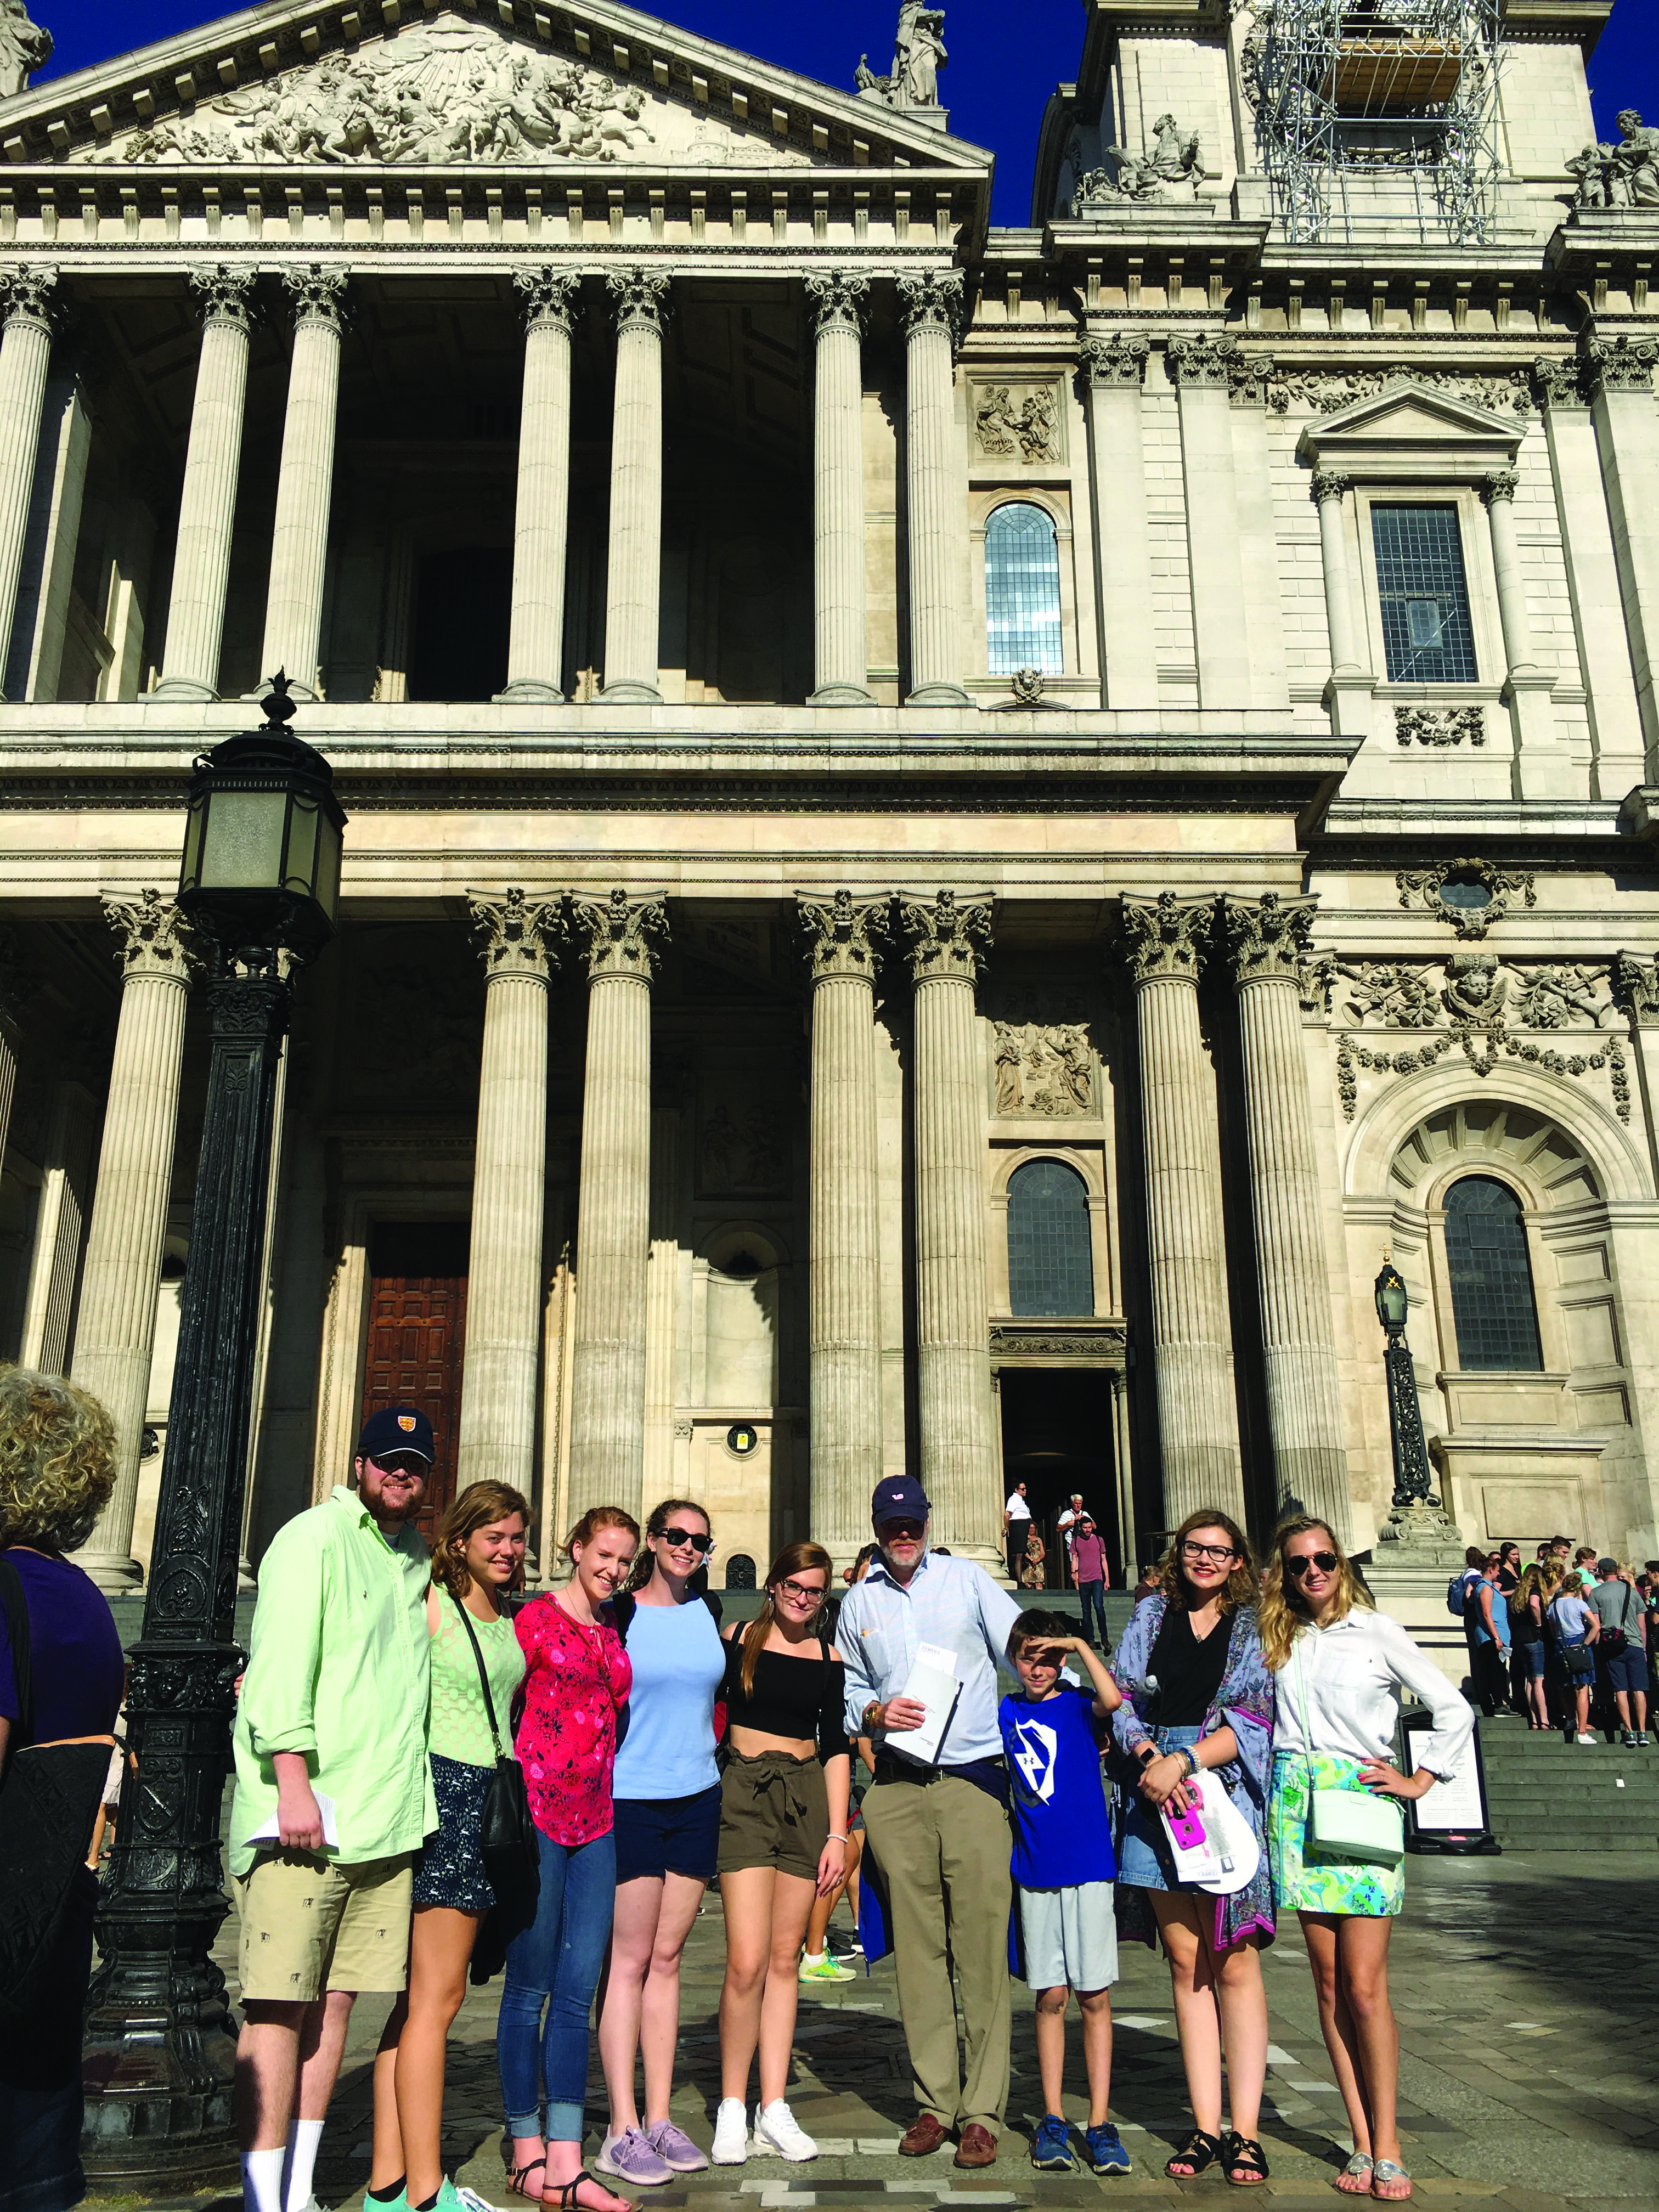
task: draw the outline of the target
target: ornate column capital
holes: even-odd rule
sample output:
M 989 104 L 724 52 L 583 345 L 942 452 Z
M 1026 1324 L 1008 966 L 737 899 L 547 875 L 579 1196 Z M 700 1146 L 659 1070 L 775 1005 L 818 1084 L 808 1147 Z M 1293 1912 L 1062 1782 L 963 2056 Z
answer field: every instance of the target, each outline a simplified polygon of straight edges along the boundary
M 644 325 L 660 332 L 671 310 L 671 280 L 666 274 L 636 267 L 633 270 L 614 271 L 606 275 L 605 283 L 611 300 L 616 325 L 619 331 L 631 325 Z
M 1352 480 L 1351 477 L 1338 471 L 1316 470 L 1312 474 L 1310 483 L 1310 495 L 1317 507 L 1331 501 L 1340 501 L 1346 498 L 1352 487 Z
M 252 319 L 252 295 L 258 272 L 252 268 L 221 264 L 210 269 L 191 270 L 188 282 L 204 324 L 224 323 L 246 332 Z
M 526 329 L 543 324 L 553 324 L 568 332 L 572 330 L 578 309 L 582 279 L 579 272 L 549 264 L 516 269 L 513 276 Z
M 1481 485 L 1481 498 L 1489 507 L 1498 502 L 1513 502 L 1519 483 L 1519 472 L 1514 467 L 1489 471 L 1483 478 Z
M 1609 343 L 1593 336 L 1583 342 L 1582 362 L 1584 380 L 1592 399 L 1606 392 L 1629 392 L 1651 393 L 1653 368 L 1659 359 L 1659 345 L 1653 341 L 1622 334 Z
M 665 908 L 661 898 L 629 899 L 625 889 L 616 887 L 604 901 L 576 896 L 572 902 L 572 921 L 586 939 L 589 981 L 622 976 L 649 982 L 655 971 L 659 956 L 657 940 L 668 935 Z
M 915 981 L 949 978 L 973 982 L 992 944 L 990 896 L 974 896 L 959 905 L 952 890 L 941 889 L 932 902 L 902 896 L 899 901 L 900 919 L 909 941 L 908 956 Z
M 1227 334 L 1200 331 L 1171 337 L 1166 349 L 1166 364 L 1181 386 L 1227 391 L 1241 358 L 1237 341 Z
M 1583 381 L 1583 362 L 1577 356 L 1565 358 L 1540 356 L 1531 364 L 1530 379 L 1538 404 L 1547 409 L 1583 406 L 1587 404 Z
M 100 902 L 107 921 L 122 940 L 118 954 L 127 976 L 163 976 L 188 984 L 205 964 L 204 951 L 177 903 L 153 888 L 146 888 L 133 900 L 105 894 Z
M 1264 353 L 1247 353 L 1236 349 L 1226 363 L 1228 392 L 1234 404 L 1266 408 L 1274 398 L 1278 366 L 1273 357 Z
M 945 329 L 954 345 L 960 331 L 963 306 L 963 278 L 957 270 L 929 271 L 898 277 L 896 286 L 900 317 L 907 337 L 918 330 L 937 327 Z
M 1616 953 L 1610 965 L 1609 981 L 1614 1003 L 1637 1027 L 1659 1027 L 1659 972 L 1653 956 L 1622 951 Z
M 475 940 L 489 978 L 508 975 L 528 975 L 544 980 L 556 962 L 559 945 L 567 932 L 559 900 L 531 902 L 521 887 L 511 887 L 499 898 L 469 891 L 467 900 Z
M 1287 980 L 1302 988 L 1311 950 L 1311 928 L 1319 902 L 1316 896 L 1288 897 L 1270 890 L 1255 902 L 1228 896 L 1222 902 L 1222 916 L 1236 986 L 1267 980 Z
M 337 330 L 342 326 L 346 311 L 349 272 L 343 268 L 314 263 L 283 271 L 281 281 L 292 302 L 296 326 L 309 321 L 324 323 Z
M 3 322 L 28 322 L 50 334 L 52 329 L 53 296 L 59 276 L 56 268 L 27 262 L 0 275 L 0 302 L 3 308 Z
M 1150 345 L 1146 337 L 1139 334 L 1110 331 L 1086 334 L 1079 347 L 1079 366 L 1091 385 L 1097 386 L 1140 386 L 1144 380 Z
M 816 332 L 842 326 L 861 333 L 870 281 L 866 275 L 836 270 L 806 275 L 803 283 Z
M 1138 987 L 1156 980 L 1181 980 L 1196 982 L 1204 955 L 1209 949 L 1215 921 L 1215 901 L 1210 897 L 1184 898 L 1167 890 L 1151 902 L 1124 896 L 1121 913 L 1128 940 L 1127 957 L 1132 975 Z
M 891 904 L 890 894 L 868 900 L 855 901 L 849 890 L 839 888 L 827 903 L 804 894 L 797 894 L 798 921 L 806 940 L 813 983 L 832 977 L 850 976 L 869 980 L 873 974 L 874 953 L 872 939 L 886 935 Z

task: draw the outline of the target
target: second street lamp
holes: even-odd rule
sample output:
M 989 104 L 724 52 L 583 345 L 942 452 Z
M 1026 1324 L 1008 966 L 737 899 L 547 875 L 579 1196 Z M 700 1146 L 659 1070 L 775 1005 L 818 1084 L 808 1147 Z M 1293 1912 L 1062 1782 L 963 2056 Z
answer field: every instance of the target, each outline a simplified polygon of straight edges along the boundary
M 1432 1502 L 1432 1483 L 1411 1352 L 1404 1339 L 1409 1304 L 1405 1281 L 1387 1258 L 1374 1285 L 1376 1309 L 1385 1335 L 1384 1359 L 1390 1419 L 1394 1481 L 1392 1504 L 1395 1516 Z
M 344 822 L 326 760 L 286 729 L 295 708 L 278 673 L 258 731 L 228 740 L 196 761 L 179 897 L 209 960 L 212 1037 L 207 1100 L 143 1632 L 132 1658 L 126 1714 L 137 1775 L 125 1790 L 97 1924 L 101 1960 L 89 1998 L 83 2068 L 87 2094 L 82 2159 L 96 2185 L 162 2184 L 175 2192 L 231 2175 L 237 2163 L 230 2106 L 235 2030 L 212 1946 L 225 1913 L 219 1818 L 230 1755 L 234 1684 L 246 1660 L 234 1641 L 234 1603 L 255 1365 L 277 1062 L 291 1008 L 291 971 L 315 957 L 333 933 Z

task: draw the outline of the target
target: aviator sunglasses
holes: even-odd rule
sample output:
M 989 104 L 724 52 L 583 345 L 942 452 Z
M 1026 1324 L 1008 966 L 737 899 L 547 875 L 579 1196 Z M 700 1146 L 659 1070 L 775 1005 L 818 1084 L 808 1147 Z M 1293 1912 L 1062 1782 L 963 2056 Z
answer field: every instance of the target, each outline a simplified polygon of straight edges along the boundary
M 1299 1555 L 1289 1558 L 1286 1562 L 1291 1576 L 1298 1581 L 1304 1579 L 1310 1568 L 1316 1567 L 1322 1573 L 1330 1573 L 1337 1568 L 1339 1563 L 1336 1554 L 1328 1551 L 1320 1551 L 1310 1554 Z
M 696 1532 L 676 1527 L 665 1530 L 661 1540 L 666 1542 L 671 1548 L 678 1549 L 689 1547 L 705 1556 L 713 1549 L 714 1539 L 708 1533 Z

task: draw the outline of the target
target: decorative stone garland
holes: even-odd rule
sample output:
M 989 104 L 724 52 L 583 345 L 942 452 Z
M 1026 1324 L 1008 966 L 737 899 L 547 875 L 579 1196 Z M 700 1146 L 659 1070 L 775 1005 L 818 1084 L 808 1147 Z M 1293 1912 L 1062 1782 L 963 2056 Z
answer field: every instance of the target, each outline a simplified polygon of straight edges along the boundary
M 1358 1109 L 1358 1070 L 1409 1076 L 1433 1066 L 1458 1045 L 1474 1073 L 1483 1079 L 1492 1074 L 1502 1054 L 1555 1075 L 1577 1078 L 1608 1068 L 1615 1109 L 1621 1122 L 1630 1123 L 1632 1110 L 1627 1066 L 1622 1042 L 1613 1035 L 1595 1053 L 1565 1054 L 1515 1036 L 1501 1020 L 1484 1024 L 1458 1023 L 1420 1046 L 1392 1052 L 1374 1052 L 1346 1033 L 1339 1038 L 1337 1058 L 1338 1086 L 1345 1119 L 1352 1121 Z

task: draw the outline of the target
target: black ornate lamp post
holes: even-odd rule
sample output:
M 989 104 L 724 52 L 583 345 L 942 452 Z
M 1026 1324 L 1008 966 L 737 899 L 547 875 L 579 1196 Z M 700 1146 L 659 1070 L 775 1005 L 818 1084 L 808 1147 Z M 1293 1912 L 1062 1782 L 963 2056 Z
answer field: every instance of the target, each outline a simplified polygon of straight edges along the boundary
M 1413 1359 L 1404 1339 L 1409 1302 L 1406 1285 L 1392 1263 L 1386 1259 L 1374 1286 L 1376 1309 L 1386 1338 L 1384 1358 L 1389 1408 L 1394 1475 L 1393 1510 L 1396 1515 L 1429 1503 L 1433 1496 L 1431 1470 L 1417 1393 Z
M 82 2154 L 94 2186 L 162 2182 L 172 2191 L 211 2182 L 235 2170 L 229 2095 L 236 2034 L 211 1947 L 228 1906 L 222 1889 L 219 1819 L 230 1753 L 234 1682 L 246 1661 L 234 1640 L 235 1591 L 254 1370 L 277 1062 L 292 997 L 291 970 L 317 956 L 333 933 L 344 823 L 327 761 L 285 727 L 295 710 L 280 672 L 263 703 L 267 720 L 257 732 L 225 741 L 195 763 L 179 897 L 210 959 L 212 1039 L 207 1103 L 143 1633 L 132 1652 L 127 1723 L 137 1773 L 125 1788 L 97 1924 L 101 1960 L 88 2003 L 84 2064 L 88 2098 Z

